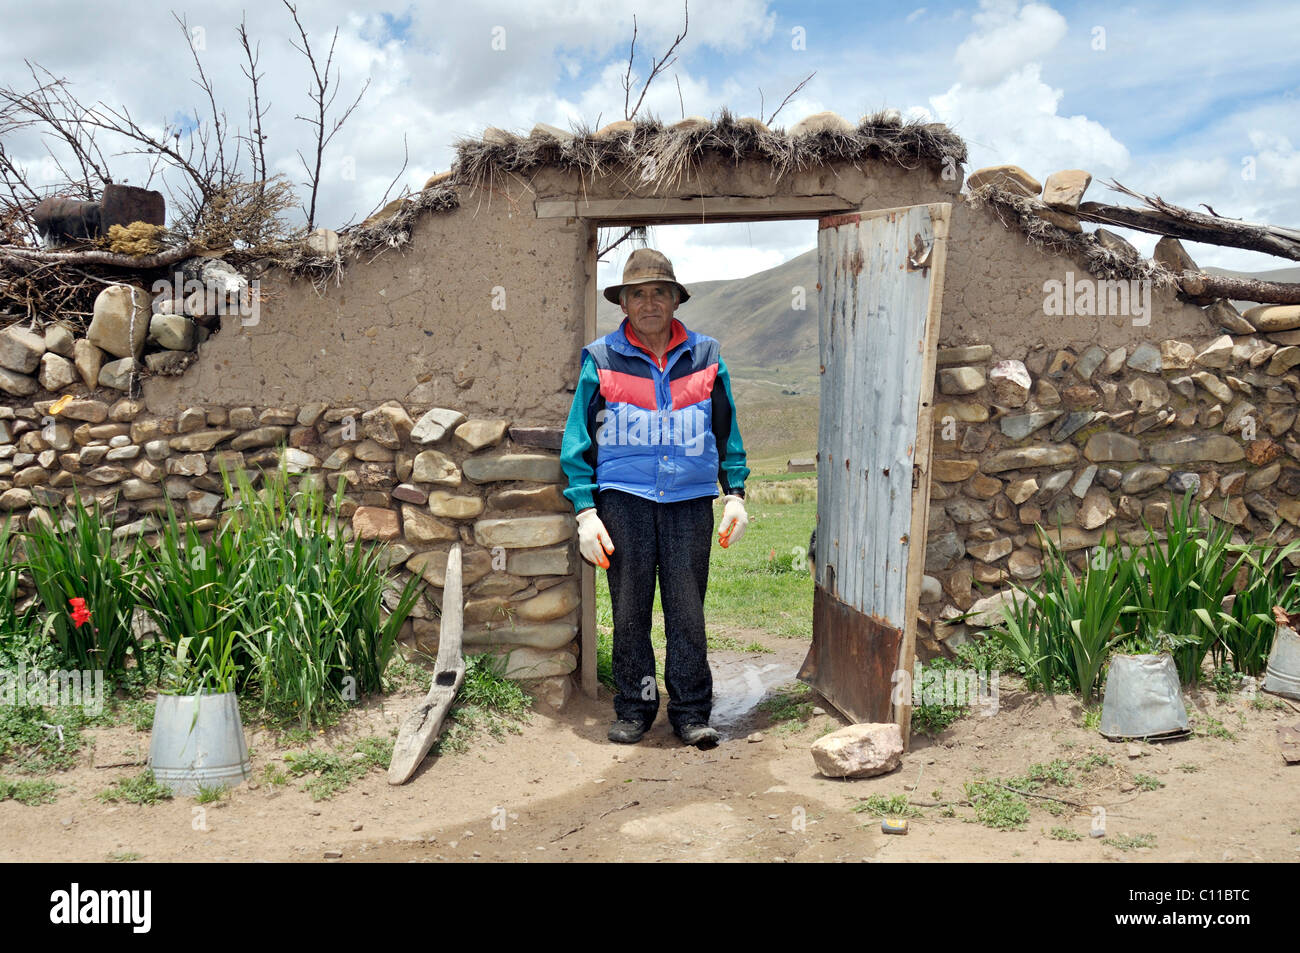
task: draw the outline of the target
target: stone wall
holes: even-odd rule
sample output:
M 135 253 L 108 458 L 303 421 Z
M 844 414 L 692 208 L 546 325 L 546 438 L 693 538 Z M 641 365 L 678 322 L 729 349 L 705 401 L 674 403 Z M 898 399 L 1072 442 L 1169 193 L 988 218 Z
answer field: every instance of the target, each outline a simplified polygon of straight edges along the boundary
M 1036 524 L 1045 527 L 1081 567 L 1089 549 L 1104 541 L 1131 543 L 1147 538 L 1142 520 L 1162 528 L 1172 498 L 1190 489 L 1210 513 L 1233 524 L 1240 538 L 1266 536 L 1280 520 L 1276 540 L 1291 540 L 1300 521 L 1300 433 L 1295 428 L 1300 387 L 1300 307 L 1254 308 L 1242 315 L 1225 300 L 1202 308 L 1155 289 L 1148 314 L 1063 315 L 1049 312 L 1047 282 L 1094 282 L 1082 262 L 1029 248 L 1019 230 L 1005 228 L 986 210 L 958 206 L 945 290 L 942 341 L 936 367 L 931 499 L 923 595 L 920 652 L 935 655 L 968 639 L 968 625 L 943 623 L 972 608 L 981 613 L 972 621 L 986 625 L 999 622 L 996 593 L 1010 582 L 1029 583 L 1042 573 Z
M 293 485 L 335 489 L 346 479 L 341 510 L 345 538 L 386 542 L 394 596 L 414 573 L 430 584 L 400 633 L 407 648 L 436 653 L 438 615 L 448 550 L 457 539 L 462 543 L 467 646 L 503 654 L 511 677 L 536 678 L 567 674 L 576 668 L 579 593 L 572 507 L 562 495 L 557 430 L 514 426 L 509 419 L 470 419 L 455 409 L 435 408 L 413 415 L 395 401 L 370 410 L 316 402 L 299 406 L 187 408 L 175 416 L 149 415 L 141 401 L 124 397 L 111 404 L 99 399 L 74 399 L 50 415 L 56 401 L 42 398 L 29 407 L 0 407 L 0 511 L 21 521 L 67 519 L 48 509 L 75 499 L 96 500 L 113 513 L 119 538 L 138 533 L 155 545 L 168 501 L 206 537 L 228 516 L 220 470 L 244 470 L 255 487 L 261 485 L 263 468 L 283 467 Z M 276 446 L 287 445 L 282 459 Z

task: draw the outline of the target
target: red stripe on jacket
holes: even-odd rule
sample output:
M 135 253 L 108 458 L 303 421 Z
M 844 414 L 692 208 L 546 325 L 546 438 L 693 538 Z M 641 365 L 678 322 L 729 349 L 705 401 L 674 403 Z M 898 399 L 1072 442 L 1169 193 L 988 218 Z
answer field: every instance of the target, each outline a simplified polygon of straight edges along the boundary
M 717 363 L 670 382 L 673 410 L 692 405 L 710 397 L 718 370 Z
M 656 396 L 654 379 L 647 377 L 640 377 L 630 374 L 609 369 L 598 369 L 600 384 L 600 392 L 607 403 L 624 402 L 650 410 L 656 410 Z

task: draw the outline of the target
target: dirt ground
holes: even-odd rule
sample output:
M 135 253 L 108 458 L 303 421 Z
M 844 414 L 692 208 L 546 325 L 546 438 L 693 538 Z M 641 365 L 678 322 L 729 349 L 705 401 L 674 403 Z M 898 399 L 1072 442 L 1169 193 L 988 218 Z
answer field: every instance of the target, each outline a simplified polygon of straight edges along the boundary
M 715 720 L 725 740 L 710 752 L 685 747 L 672 735 L 663 708 L 652 731 L 637 746 L 612 745 L 604 736 L 613 711 L 607 692 L 594 701 L 576 693 L 559 714 L 540 701 L 521 733 L 497 742 L 484 736 L 466 753 L 427 760 L 410 784 L 392 788 L 376 769 L 331 799 L 315 803 L 296 780 L 283 787 L 249 781 L 213 805 L 182 797 L 149 806 L 102 804 L 93 795 L 140 767 L 95 767 L 145 758 L 149 735 L 124 726 L 87 731 L 94 741 L 80 767 L 51 777 L 63 786 L 57 803 L 36 807 L 0 801 L 0 861 L 102 861 L 125 855 L 143 861 L 320 861 L 338 851 L 342 861 L 848 861 L 1294 861 L 1300 858 L 1300 766 L 1286 767 L 1275 739 L 1277 727 L 1300 723 L 1295 708 L 1259 710 L 1237 696 L 1221 704 L 1209 689 L 1189 697 L 1189 712 L 1203 728 L 1217 720 L 1236 740 L 1204 734 L 1160 745 L 1111 743 L 1085 727 L 1078 702 L 1017 692 L 1004 677 L 998 714 L 964 717 L 934 740 L 917 735 L 899 770 L 885 776 L 848 782 L 819 776 L 808 748 L 824 731 L 843 722 L 833 714 L 813 714 L 794 731 L 781 731 L 754 703 L 797 669 L 807 644 L 749 632 L 773 653 L 710 652 L 715 671 Z M 1000 831 L 975 823 L 962 786 L 980 775 L 1004 778 L 1024 775 L 1031 764 L 1099 755 L 1111 763 L 1090 773 L 1086 793 L 1044 788 L 1067 800 L 1083 800 L 1106 807 L 1107 838 L 1091 838 L 1092 810 L 1034 798 L 1025 830 Z M 331 744 L 373 735 L 387 736 L 422 692 L 412 689 L 360 707 L 320 739 Z M 904 836 L 882 834 L 878 819 L 849 809 L 870 795 L 911 795 L 920 812 Z M 269 733 L 250 731 L 254 775 L 287 752 Z M 1125 836 L 1154 836 L 1154 846 L 1120 850 Z M 1078 832 L 1079 840 L 1054 839 L 1053 828 Z

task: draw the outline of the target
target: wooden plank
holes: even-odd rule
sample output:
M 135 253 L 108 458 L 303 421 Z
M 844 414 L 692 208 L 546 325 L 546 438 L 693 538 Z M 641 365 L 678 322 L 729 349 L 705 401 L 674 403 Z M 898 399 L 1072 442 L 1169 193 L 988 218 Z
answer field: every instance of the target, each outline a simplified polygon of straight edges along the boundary
M 903 634 L 896 669 L 906 672 L 909 686 L 914 663 L 917 619 L 928 529 L 929 496 L 931 479 L 930 466 L 933 435 L 933 390 L 937 349 L 940 332 L 947 243 L 952 206 L 946 202 L 929 206 L 933 243 L 928 260 L 930 267 L 930 292 L 924 336 L 916 341 L 924 358 L 917 401 L 916 443 L 913 464 L 917 469 L 916 483 L 911 496 L 912 511 Z M 904 693 L 903 702 L 895 707 L 894 721 L 900 725 L 905 751 L 910 746 L 911 693 Z
M 598 695 L 595 567 L 578 557 L 581 568 L 581 598 L 580 665 L 579 680 L 583 693 L 594 700 Z M 584 300 L 584 324 L 582 345 L 597 338 L 596 321 L 598 296 L 597 273 L 598 231 L 595 222 L 587 222 L 586 281 Z
M 423 700 L 401 725 L 388 770 L 388 784 L 402 785 L 415 773 L 439 735 L 443 722 L 464 680 L 465 670 L 462 648 L 464 614 L 461 544 L 457 542 L 450 550 L 446 569 L 438 652 L 431 687 Z
M 551 200 L 537 200 L 534 204 L 537 218 L 552 218 L 556 217 L 571 218 L 577 217 L 575 201 Z
M 537 218 L 580 217 L 610 225 L 650 224 L 673 221 L 700 222 L 800 219 L 854 210 L 854 204 L 836 195 L 811 196 L 731 197 L 636 198 L 574 201 L 538 200 L 534 203 Z

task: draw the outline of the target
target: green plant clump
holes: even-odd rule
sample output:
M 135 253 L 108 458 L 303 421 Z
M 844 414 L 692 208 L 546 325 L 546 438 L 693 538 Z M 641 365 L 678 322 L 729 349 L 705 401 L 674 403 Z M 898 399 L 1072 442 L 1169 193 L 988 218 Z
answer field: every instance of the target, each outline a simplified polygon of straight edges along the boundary
M 56 791 L 60 785 L 45 779 L 8 779 L 0 776 L 0 801 L 11 799 L 29 806 L 52 803 L 57 799 Z
M 1270 614 L 1273 605 L 1294 606 L 1300 597 L 1300 582 L 1289 561 L 1300 549 L 1300 539 L 1280 546 L 1268 541 L 1232 543 L 1232 526 L 1203 513 L 1190 492 L 1172 502 L 1161 534 L 1145 523 L 1146 540 L 1132 549 L 1099 545 L 1089 555 L 1078 577 L 1052 536 L 1038 526 L 1043 550 L 1043 572 L 1035 585 L 1015 587 L 1012 599 L 1000 609 L 1006 623 L 994 635 L 1024 673 L 1029 687 L 1051 693 L 1064 681 L 1088 703 L 1097 696 L 1112 652 L 1172 655 L 1182 684 L 1197 684 L 1206 658 L 1212 654 L 1221 669 L 1230 658 L 1236 673 L 1259 675 L 1268 659 L 1277 626 Z M 1226 612 L 1222 607 L 1239 579 L 1245 581 Z M 1216 679 L 1216 690 L 1226 692 L 1226 681 Z
M 137 775 L 117 781 L 114 785 L 96 795 L 97 799 L 106 803 L 123 801 L 136 804 L 150 805 L 162 800 L 171 799 L 173 795 L 169 789 L 157 782 L 152 770 L 146 769 Z
M 432 751 L 436 755 L 459 753 L 468 750 L 476 736 L 485 733 L 498 740 L 502 740 L 507 732 L 520 733 L 522 723 L 528 719 L 533 700 L 516 681 L 503 677 L 501 657 L 485 653 L 467 657 L 465 680 L 449 714 L 450 725 L 444 728 Z
M 888 796 L 873 794 L 860 801 L 851 808 L 852 812 L 869 813 L 878 817 L 905 818 L 922 816 L 922 811 L 910 805 L 907 796 L 900 794 Z
M 967 798 L 975 812 L 975 818 L 979 823 L 992 828 L 1004 830 L 1024 829 L 1029 817 L 1029 806 L 1024 797 L 986 780 L 977 780 L 965 783 L 964 788 Z

